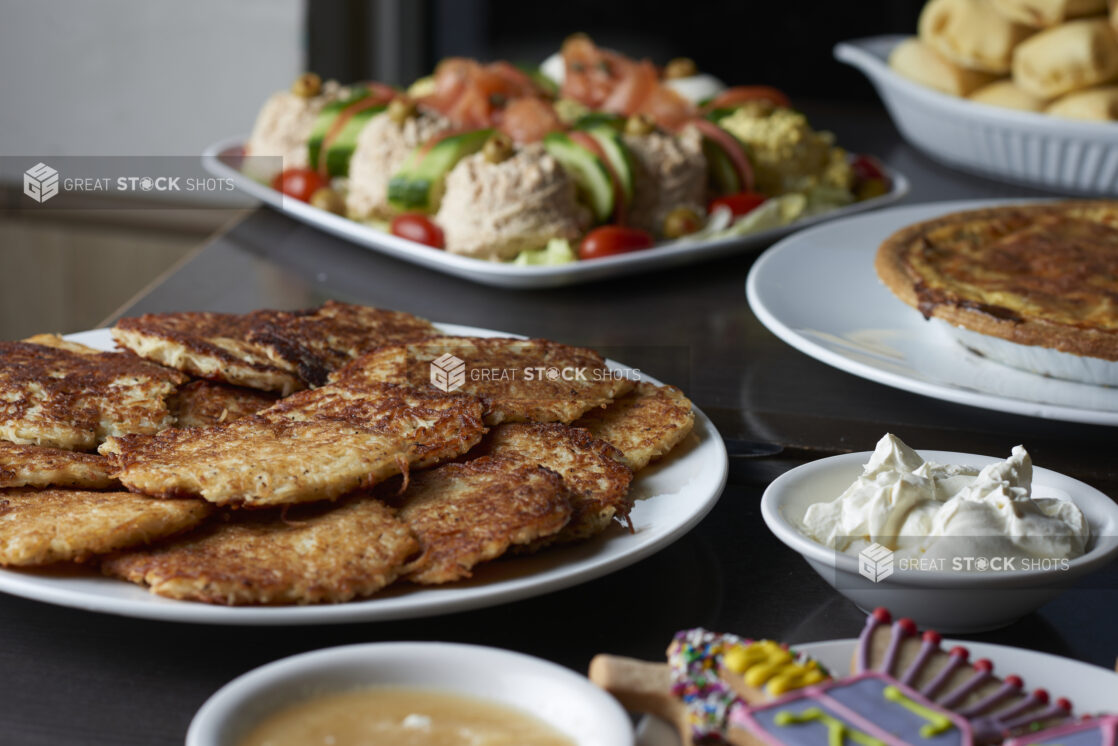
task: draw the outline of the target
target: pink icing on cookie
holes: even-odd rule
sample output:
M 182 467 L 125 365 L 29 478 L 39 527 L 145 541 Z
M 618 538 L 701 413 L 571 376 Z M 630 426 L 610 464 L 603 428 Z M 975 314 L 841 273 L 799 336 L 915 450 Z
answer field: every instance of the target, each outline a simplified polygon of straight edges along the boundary
M 969 722 L 957 714 L 938 706 L 886 674 L 874 671 L 868 671 L 843 678 L 804 688 L 765 705 L 750 706 L 740 701 L 731 711 L 729 721 L 732 726 L 751 733 L 772 746 L 782 746 L 782 741 L 766 729 L 756 716 L 758 712 L 777 710 L 785 706 L 807 700 L 814 700 L 826 711 L 832 712 L 854 728 L 890 746 L 912 746 L 909 742 L 902 739 L 878 726 L 878 722 L 884 719 L 880 714 L 904 706 L 885 697 L 864 712 L 858 711 L 830 695 L 829 691 L 853 685 L 867 679 L 876 679 L 899 690 L 903 697 L 921 707 L 948 719 L 953 727 L 959 730 L 961 746 L 972 746 L 973 740 Z
M 1040 743 L 1057 743 L 1066 736 L 1096 729 L 1100 730 L 1100 746 L 1118 746 L 1118 716 L 1105 716 L 1097 718 L 1090 718 L 1078 721 L 1073 721 L 1020 737 L 1007 740 L 1003 746 L 1029 746 Z M 1068 708 L 1070 712 L 1070 702 Z

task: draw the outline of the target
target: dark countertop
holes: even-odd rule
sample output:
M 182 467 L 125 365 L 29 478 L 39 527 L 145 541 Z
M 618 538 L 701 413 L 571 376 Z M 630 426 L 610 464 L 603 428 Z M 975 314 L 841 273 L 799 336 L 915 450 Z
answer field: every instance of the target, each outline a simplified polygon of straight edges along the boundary
M 759 496 L 774 476 L 813 457 L 870 448 L 883 432 L 894 431 L 914 447 L 1000 454 L 1024 442 L 1038 463 L 1082 479 L 1113 496 L 1118 494 L 1118 473 L 1110 428 L 1033 419 L 932 400 L 858 378 L 816 362 L 782 343 L 759 324 L 746 303 L 743 281 L 757 253 L 596 284 L 549 290 L 515 291 L 476 285 L 377 255 L 262 208 L 216 238 L 127 307 L 125 314 L 175 310 L 245 311 L 261 307 L 305 307 L 331 297 L 413 312 L 435 320 L 497 329 L 598 347 L 611 356 L 684 388 L 727 437 L 778 442 L 788 447 L 779 457 L 732 460 L 729 484 L 710 516 L 677 543 L 632 567 L 574 588 L 490 609 L 402 622 L 275 628 L 196 626 L 105 616 L 0 595 L 4 642 L 0 649 L 0 742 L 16 744 L 180 744 L 193 713 L 222 684 L 257 665 L 298 652 L 352 642 L 411 639 L 459 641 L 495 645 L 541 656 L 582 671 L 594 653 L 604 651 L 657 659 L 676 629 L 697 626 L 795 642 L 855 636 L 864 616 L 767 531 L 759 515 Z M 1114 566 L 1006 629 L 973 637 L 1058 653 L 1112 668 L 1118 651 L 1118 575 Z M 904 202 L 1043 195 L 950 171 L 904 144 L 879 108 L 805 107 L 817 126 L 832 129 L 850 150 L 872 152 L 909 177 L 914 188 Z

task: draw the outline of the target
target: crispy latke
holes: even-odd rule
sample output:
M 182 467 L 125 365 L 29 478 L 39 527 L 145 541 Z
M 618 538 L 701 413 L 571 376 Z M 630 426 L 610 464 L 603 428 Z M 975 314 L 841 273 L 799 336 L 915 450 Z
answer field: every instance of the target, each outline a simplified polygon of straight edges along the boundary
M 190 534 L 155 547 L 113 556 L 102 562 L 103 572 L 149 587 L 153 593 L 172 598 L 227 605 L 341 602 L 374 593 L 395 580 L 406 561 L 420 549 L 410 530 L 392 515 L 391 510 L 375 498 L 352 498 L 336 505 L 301 506 L 281 516 L 279 510 L 237 511 Z
M 399 516 L 418 537 L 423 553 L 409 569 L 408 579 L 421 584 L 440 584 L 470 577 L 475 566 L 504 554 L 512 544 L 522 545 L 558 533 L 572 516 L 572 495 L 560 476 L 551 470 L 508 457 L 488 456 L 462 463 L 448 464 L 415 474 L 402 497 L 404 501 Z
M 614 446 L 595 438 L 586 430 L 560 424 L 546 424 L 508 424 L 499 426 L 490 433 L 479 450 L 484 453 L 515 459 L 545 467 L 560 474 L 574 497 L 574 514 L 565 528 L 555 536 L 555 541 L 574 541 L 590 537 L 604 530 L 615 517 L 626 518 L 631 507 L 627 494 L 633 473 L 622 461 L 622 455 Z
M 79 353 L 68 349 L 23 342 L 0 342 L 0 439 L 16 443 L 49 446 L 73 450 L 91 450 L 106 437 L 134 433 L 152 433 L 171 426 L 173 421 L 164 401 L 186 378 L 181 373 L 158 366 L 126 353 Z
M 264 315 L 275 312 L 260 311 L 242 315 L 207 312 L 187 312 L 148 314 L 138 317 L 120 319 L 111 331 L 117 343 L 142 357 L 202 378 L 287 394 L 305 386 L 294 370 L 270 359 L 265 348 L 249 341 L 253 327 Z
M 401 385 L 348 383 L 299 392 L 258 413 L 222 425 L 168 430 L 153 436 L 135 436 L 108 440 L 101 450 L 119 469 L 117 476 L 127 488 L 158 497 L 199 496 L 217 504 L 274 505 L 329 499 L 375 484 L 392 475 L 458 456 L 478 442 L 484 432 L 481 402 L 463 395 L 422 391 Z
M 70 341 L 57 334 L 44 333 L 35 335 L 22 340 L 23 342 L 66 350 L 80 354 L 85 354 L 94 355 L 99 354 L 103 351 L 97 349 L 83 344 Z
M 328 374 L 363 354 L 383 345 L 407 342 L 439 334 L 438 330 L 428 321 L 408 313 L 331 301 L 316 309 L 278 313 L 253 329 L 250 340 L 267 348 L 270 356 L 293 366 L 308 385 L 317 386 L 326 383 Z
M 195 527 L 212 511 L 212 507 L 200 500 L 158 500 L 127 492 L 102 492 L 54 489 L 42 490 L 21 488 L 0 490 L 0 565 L 33 566 L 69 560 L 82 560 L 90 556 L 144 544 Z
M 416 387 L 459 391 L 478 396 L 486 406 L 485 422 L 491 425 L 506 422 L 571 422 L 589 409 L 607 404 L 633 387 L 632 381 L 611 371 L 597 352 L 541 339 L 526 340 L 507 338 L 437 337 L 409 343 L 381 347 L 359 358 L 334 374 L 333 380 L 360 380 L 409 384 Z
M 197 380 L 180 387 L 168 401 L 168 405 L 175 418 L 176 427 L 198 427 L 225 423 L 253 414 L 274 404 L 278 400 L 276 395 L 251 389 L 207 381 Z
M 641 381 L 630 393 L 616 400 L 609 406 L 588 411 L 574 424 L 587 430 L 596 437 L 616 447 L 623 455 L 625 463 L 634 471 L 638 471 L 669 452 L 691 432 L 695 421 L 691 403 L 679 388 L 671 386 L 658 386 Z
M 16 444 L 0 440 L 0 488 L 19 487 L 45 487 L 49 486 L 94 489 L 102 489 L 118 484 L 111 474 L 111 466 L 104 456 L 34 445 Z
M 430 323 L 411 314 L 329 301 L 319 308 L 296 311 L 261 310 L 245 314 L 198 312 L 161 313 L 121 319 L 112 330 L 115 341 L 141 356 L 184 371 L 198 377 L 287 395 L 298 389 L 325 384 L 328 374 L 356 357 L 380 345 L 416 339 L 438 333 Z

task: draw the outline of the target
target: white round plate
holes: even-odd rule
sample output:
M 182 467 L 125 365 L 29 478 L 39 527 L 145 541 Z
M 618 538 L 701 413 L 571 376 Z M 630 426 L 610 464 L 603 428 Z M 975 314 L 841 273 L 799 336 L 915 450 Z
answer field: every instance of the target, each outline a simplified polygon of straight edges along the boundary
M 886 194 L 799 220 L 792 224 L 747 235 L 703 240 L 679 240 L 641 251 L 554 266 L 522 266 L 507 262 L 489 262 L 434 249 L 314 207 L 297 199 L 290 198 L 242 173 L 238 165 L 245 138 L 239 136 L 213 144 L 203 153 L 203 167 L 213 175 L 229 179 L 242 191 L 292 218 L 376 252 L 433 270 L 487 285 L 525 289 L 573 285 L 737 254 L 762 247 L 799 228 L 889 204 L 903 197 L 909 191 L 909 182 L 901 173 L 888 170 L 892 188 Z
M 1066 697 L 1073 703 L 1077 712 L 1085 713 L 1114 711 L 1114 692 L 1118 690 L 1118 674 L 1098 666 L 1046 653 L 989 643 L 944 639 L 945 650 L 957 644 L 969 648 L 973 659 L 987 658 L 994 662 L 997 670 L 1002 674 L 1018 674 L 1029 687 L 1045 687 L 1054 697 Z M 796 649 L 814 657 L 833 672 L 847 673 L 858 641 L 854 638 L 793 645 Z M 675 729 L 657 718 L 645 717 L 638 727 L 638 746 L 682 746 Z
M 762 324 L 787 343 L 815 359 L 855 375 L 904 390 L 952 402 L 1035 417 L 1105 425 L 1118 425 L 1118 389 L 1044 377 L 1002 365 L 970 352 L 899 299 L 879 281 L 873 266 L 877 248 L 890 234 L 908 225 L 950 213 L 1008 203 L 1004 201 L 956 201 L 891 208 L 841 220 L 796 234 L 776 244 L 754 264 L 745 286 L 750 306 Z
M 125 616 L 194 623 L 262 625 L 291 625 L 360 622 L 422 617 L 502 604 L 582 583 L 633 564 L 672 543 L 696 525 L 717 502 L 727 479 L 727 455 L 723 441 L 711 421 L 696 407 L 694 430 L 667 459 L 644 470 L 632 483 L 630 495 L 637 499 L 630 516 L 635 530 L 633 534 L 616 526 L 587 542 L 482 566 L 470 580 L 439 587 L 391 587 L 369 599 L 333 605 L 266 607 L 229 607 L 161 598 L 136 585 L 82 570 L 70 572 L 0 569 L 0 591 L 48 603 Z M 108 351 L 114 346 L 107 328 L 70 335 L 66 338 Z M 515 336 L 503 333 L 450 324 L 437 325 L 447 334 L 477 336 Z M 642 380 L 660 383 L 642 373 Z M 610 361 L 611 368 L 628 369 Z

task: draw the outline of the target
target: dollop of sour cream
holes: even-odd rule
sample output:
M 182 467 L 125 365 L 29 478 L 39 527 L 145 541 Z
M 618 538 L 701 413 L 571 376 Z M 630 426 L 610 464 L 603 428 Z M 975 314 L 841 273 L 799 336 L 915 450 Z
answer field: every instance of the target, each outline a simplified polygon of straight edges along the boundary
M 810 505 L 799 527 L 802 533 L 824 545 L 854 555 L 875 542 L 903 555 L 950 559 L 958 556 L 1009 557 L 1024 559 L 1072 559 L 1084 553 L 1091 533 L 1085 517 L 1076 505 L 1067 499 L 1032 496 L 1032 459 L 1022 446 L 1013 447 L 1010 458 L 979 469 L 963 465 L 943 465 L 925 460 L 893 434 L 883 436 L 861 474 L 836 500 Z

